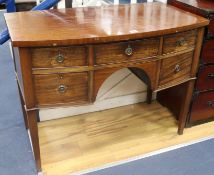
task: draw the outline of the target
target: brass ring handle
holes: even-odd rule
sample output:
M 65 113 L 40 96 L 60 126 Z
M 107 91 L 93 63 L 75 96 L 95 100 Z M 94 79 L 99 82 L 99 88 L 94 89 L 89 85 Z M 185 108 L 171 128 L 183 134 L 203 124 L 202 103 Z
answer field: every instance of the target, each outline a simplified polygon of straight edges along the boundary
M 177 46 L 183 46 L 186 42 L 184 38 L 182 38 L 177 41 Z
M 125 53 L 127 56 L 131 56 L 133 53 L 133 51 L 130 45 L 127 45 L 129 46 L 125 49 Z
M 60 52 L 56 57 L 56 61 L 59 63 L 63 63 L 64 61 L 64 57 Z
M 214 101 L 208 101 L 208 106 L 214 108 Z
M 67 88 L 65 85 L 60 85 L 58 88 L 58 92 L 61 93 L 65 93 Z
M 174 69 L 175 73 L 181 72 L 180 71 L 181 69 L 179 64 L 178 64 L 174 66 L 176 67 Z

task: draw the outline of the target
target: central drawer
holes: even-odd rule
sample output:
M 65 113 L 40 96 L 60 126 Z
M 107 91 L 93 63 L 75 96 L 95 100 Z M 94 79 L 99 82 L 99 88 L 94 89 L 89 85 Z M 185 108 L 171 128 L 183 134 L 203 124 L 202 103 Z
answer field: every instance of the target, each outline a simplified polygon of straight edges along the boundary
M 189 52 L 189 53 L 182 54 L 177 56 L 173 56 L 168 58 L 163 59 L 161 64 L 161 68 L 159 80 L 159 86 L 168 85 L 168 84 L 171 85 L 174 83 L 176 83 L 184 80 L 190 78 L 191 66 L 192 64 L 193 52 Z
M 148 39 L 133 41 L 116 43 L 112 43 L 96 45 L 95 48 L 95 63 L 98 64 L 102 64 L 117 63 L 130 61 L 144 59 L 150 57 L 152 57 L 158 55 L 160 40 L 160 38 L 151 38 L 153 39 Z
M 88 101 L 88 74 L 87 72 L 84 72 L 80 73 L 74 73 L 58 74 L 38 75 L 34 75 L 34 81 L 35 91 L 37 103 L 39 105 L 45 105 L 63 103 L 68 103 L 72 102 L 79 103 L 83 103 Z

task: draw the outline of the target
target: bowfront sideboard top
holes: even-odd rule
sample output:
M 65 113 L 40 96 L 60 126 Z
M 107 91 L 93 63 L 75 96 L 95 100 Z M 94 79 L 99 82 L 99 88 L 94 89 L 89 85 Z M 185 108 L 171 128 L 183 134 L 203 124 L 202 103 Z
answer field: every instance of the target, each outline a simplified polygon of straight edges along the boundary
M 38 111 L 42 108 L 51 108 L 61 106 L 67 106 L 93 103 L 96 99 L 98 91 L 105 80 L 113 73 L 123 68 L 128 68 L 143 81 L 147 84 L 147 102 L 151 103 L 152 92 L 157 92 L 157 100 L 172 111 L 178 119 L 178 133 L 182 134 L 186 123 L 198 66 L 204 31 L 204 26 L 208 25 L 209 21 L 202 17 L 181 10 L 172 6 L 160 3 L 148 3 L 144 4 L 139 4 L 82 8 L 40 11 L 21 12 L 12 14 L 5 14 L 6 21 L 11 38 L 13 49 L 13 54 L 17 79 L 26 127 L 29 128 L 38 172 L 41 171 L 41 163 L 37 123 Z
M 208 20 L 168 5 L 161 3 L 141 3 L 143 4 L 121 5 L 94 7 L 76 8 L 68 9 L 50 10 L 38 11 L 22 12 L 11 14 L 5 14 L 6 21 L 13 46 L 20 47 L 51 46 L 97 43 L 127 40 L 150 37 L 161 35 L 174 33 L 192 29 L 204 26 L 208 24 Z

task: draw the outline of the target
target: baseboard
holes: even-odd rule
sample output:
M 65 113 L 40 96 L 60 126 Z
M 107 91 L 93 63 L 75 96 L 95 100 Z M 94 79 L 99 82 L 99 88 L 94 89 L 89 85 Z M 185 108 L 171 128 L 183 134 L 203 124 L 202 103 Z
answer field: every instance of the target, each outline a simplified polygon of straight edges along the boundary
M 55 119 L 62 118 L 70 116 L 80 115 L 81 114 L 93 112 L 105 110 L 109 109 L 138 103 L 143 102 L 147 99 L 146 98 L 147 93 L 145 92 L 139 92 L 141 93 L 137 93 L 129 95 L 117 97 L 115 98 L 107 99 L 100 101 L 96 101 L 94 104 L 90 105 L 81 106 L 73 107 L 55 108 L 51 109 L 42 109 L 39 111 L 40 121 L 43 121 Z M 155 99 L 155 95 L 154 93 L 153 99 Z

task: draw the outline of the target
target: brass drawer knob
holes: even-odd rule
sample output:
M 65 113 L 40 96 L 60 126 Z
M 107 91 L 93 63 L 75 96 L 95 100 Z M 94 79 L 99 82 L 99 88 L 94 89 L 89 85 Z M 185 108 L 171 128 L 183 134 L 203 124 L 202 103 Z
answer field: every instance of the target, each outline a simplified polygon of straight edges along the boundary
M 64 57 L 60 52 L 56 57 L 56 61 L 59 63 L 63 63 L 64 61 Z
M 182 38 L 177 41 L 177 46 L 181 46 L 185 45 L 186 42 L 184 38 Z
M 208 106 L 214 108 L 214 101 L 208 101 Z
M 175 73 L 181 72 L 180 71 L 181 69 L 179 64 L 178 64 L 174 66 L 176 67 L 174 69 Z
M 210 79 L 214 79 L 214 73 L 210 73 L 209 75 L 208 73 L 208 78 Z
M 58 88 L 58 92 L 61 93 L 65 93 L 67 89 L 68 88 L 64 85 L 60 85 Z
M 125 49 L 125 53 L 127 56 L 131 56 L 133 53 L 133 51 L 130 45 L 127 45 L 129 46 Z

